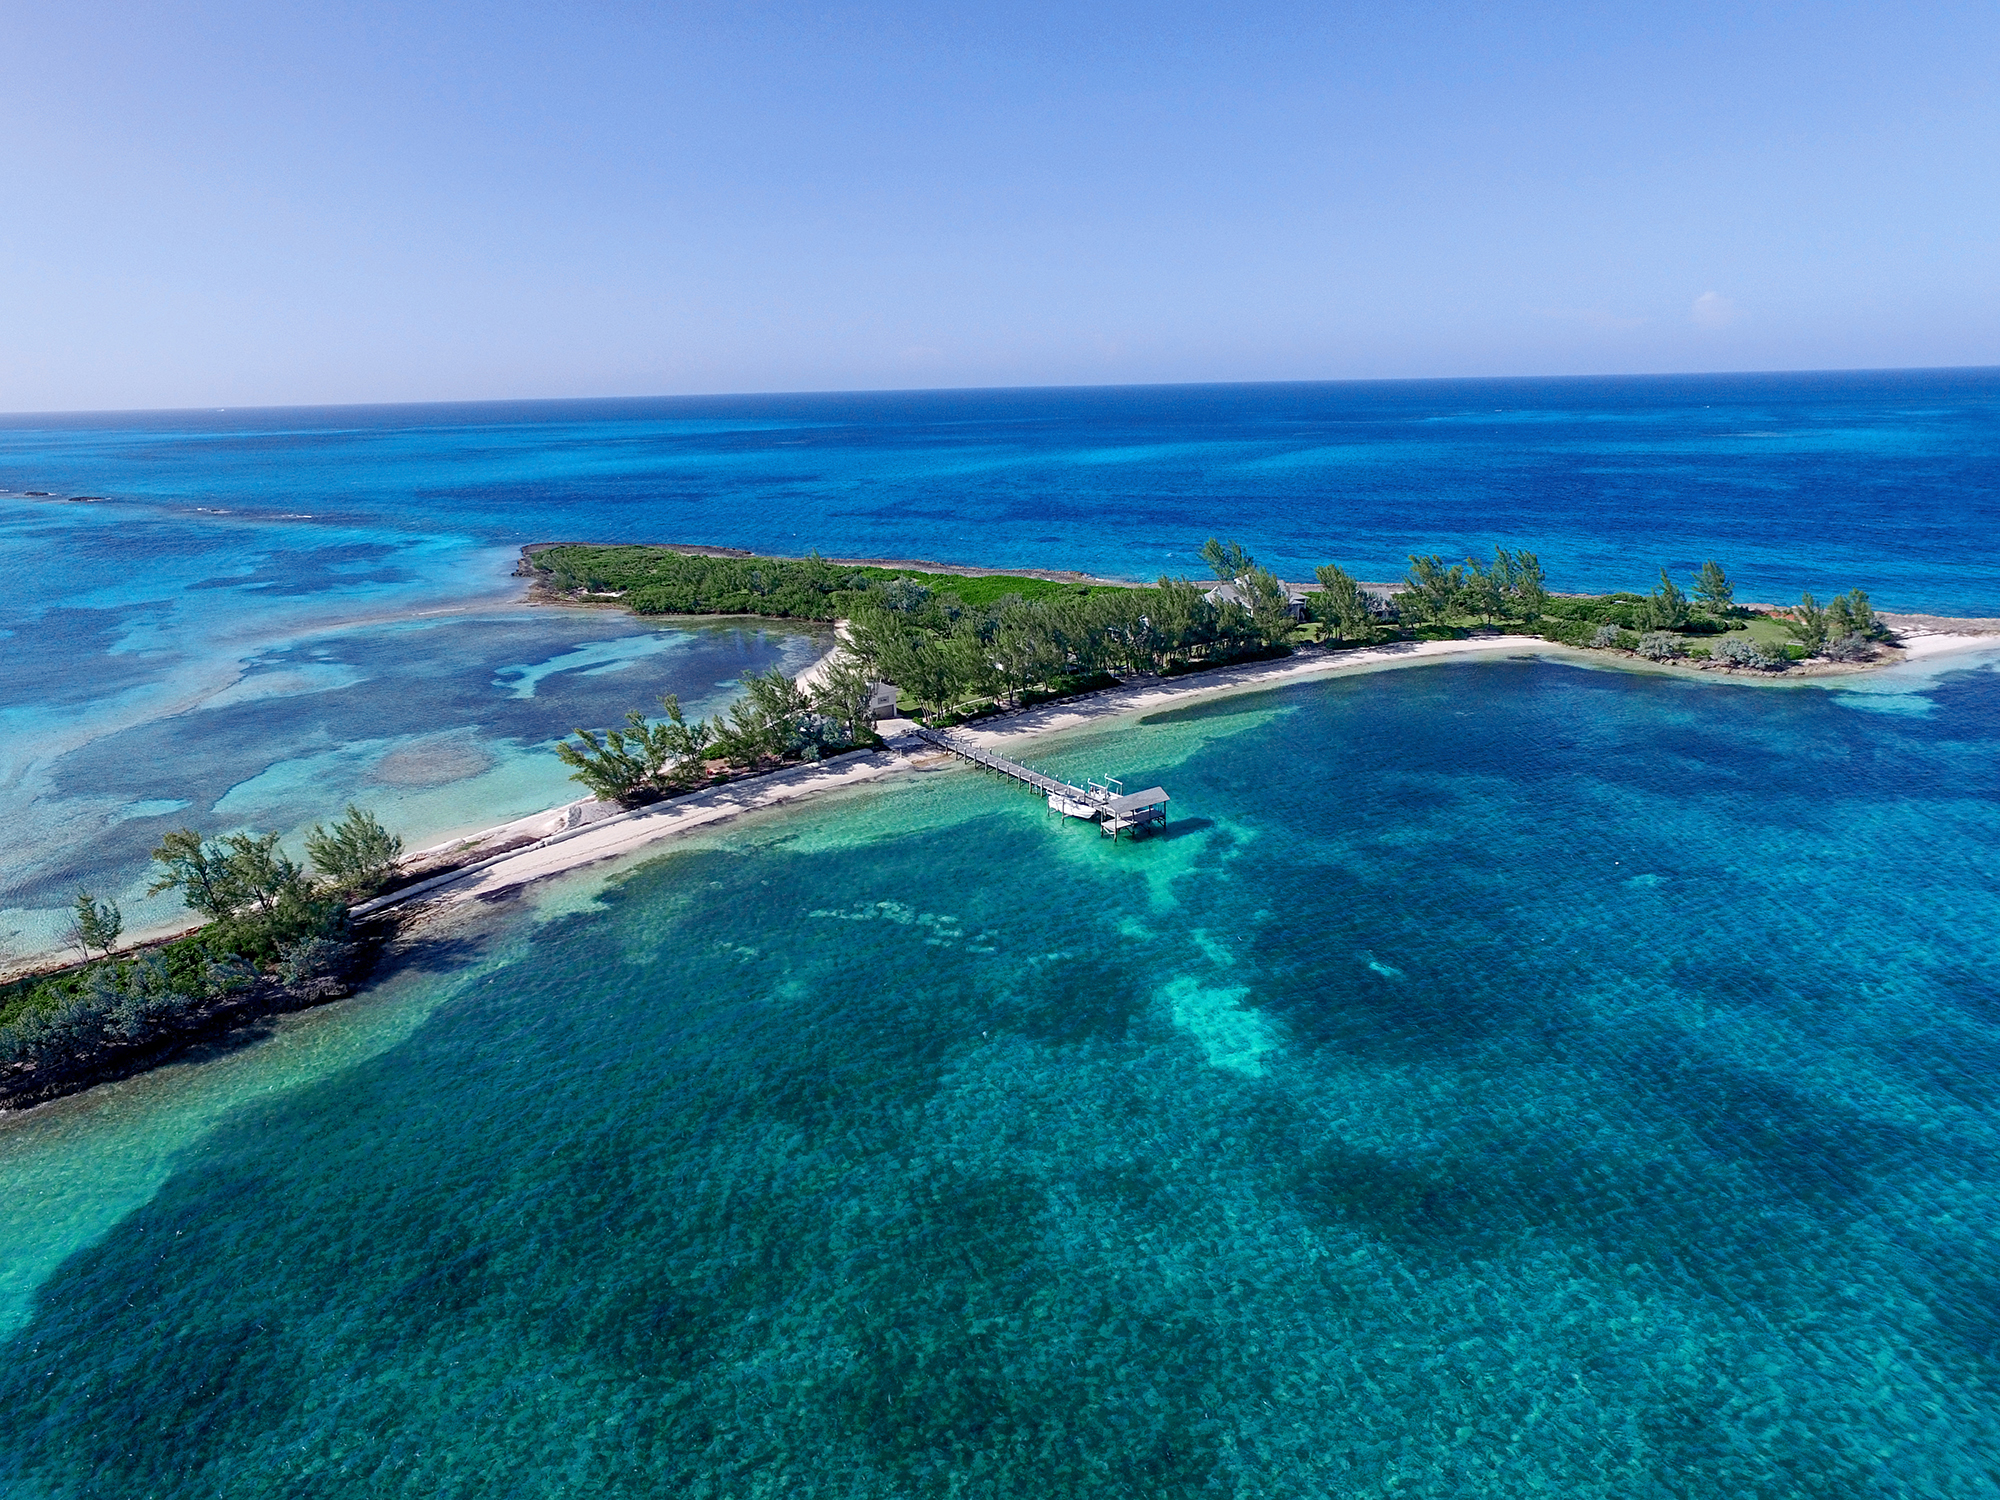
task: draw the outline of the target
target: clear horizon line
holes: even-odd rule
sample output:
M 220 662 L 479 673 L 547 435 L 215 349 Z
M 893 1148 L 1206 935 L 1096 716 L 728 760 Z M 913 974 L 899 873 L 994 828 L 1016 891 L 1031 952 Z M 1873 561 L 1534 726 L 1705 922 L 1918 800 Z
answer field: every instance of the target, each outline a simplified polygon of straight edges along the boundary
M 550 396 L 494 396 L 363 401 L 357 400 L 106 408 L 90 407 L 56 408 L 0 412 L 0 423 L 41 418 L 116 417 L 240 412 L 329 411 L 622 402 L 717 401 L 822 396 L 893 396 L 1098 391 L 1288 388 L 1326 386 L 1438 385 L 1483 382 L 1626 381 L 1860 375 L 1970 374 L 2000 372 L 2000 363 L 1967 365 L 1833 366 L 1766 369 L 1671 370 L 1538 374 L 1483 374 L 1271 380 L 1201 380 L 921 386 L 842 387 L 838 386 Z

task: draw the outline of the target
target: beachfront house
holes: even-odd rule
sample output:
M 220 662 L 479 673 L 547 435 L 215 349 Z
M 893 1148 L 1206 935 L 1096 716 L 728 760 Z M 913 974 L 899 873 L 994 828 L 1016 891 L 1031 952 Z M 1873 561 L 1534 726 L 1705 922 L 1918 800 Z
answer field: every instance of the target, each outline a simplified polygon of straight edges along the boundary
M 871 724 L 898 717 L 897 710 L 899 691 L 895 683 L 877 682 L 872 688 L 868 704 L 867 717 Z
M 1245 578 L 1240 577 L 1232 581 L 1220 584 L 1208 590 L 1203 596 L 1206 601 L 1218 607 L 1224 603 L 1233 603 L 1247 610 L 1252 607 Z M 1309 616 L 1309 591 L 1305 586 L 1281 582 L 1287 593 L 1289 614 L 1294 621 L 1303 623 Z
M 1396 590 L 1386 586 L 1362 584 L 1359 588 L 1372 622 L 1394 624 L 1399 622 L 1400 616 L 1396 600 Z

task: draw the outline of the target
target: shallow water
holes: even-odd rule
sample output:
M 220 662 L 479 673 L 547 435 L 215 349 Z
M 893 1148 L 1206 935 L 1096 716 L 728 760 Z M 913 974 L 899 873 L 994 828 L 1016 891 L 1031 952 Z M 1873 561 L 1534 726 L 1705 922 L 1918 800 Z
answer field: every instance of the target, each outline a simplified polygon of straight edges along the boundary
M 136 924 L 175 915 L 144 898 L 146 849 L 162 826 L 262 821 L 293 836 L 353 796 L 421 843 L 561 800 L 571 791 L 546 745 L 579 722 L 600 726 L 668 691 L 716 702 L 740 668 L 803 663 L 803 641 L 775 636 L 710 657 L 628 623 L 500 627 L 491 617 L 523 542 L 558 539 L 699 541 L 784 553 L 911 556 L 1000 565 L 1068 566 L 1136 577 L 1201 570 L 1199 542 L 1216 530 L 1239 538 L 1288 577 L 1334 559 L 1367 578 L 1399 577 L 1410 551 L 1487 554 L 1496 542 L 1538 551 L 1556 588 L 1649 587 L 1661 564 L 1685 577 L 1708 556 L 1727 562 L 1745 599 L 1867 587 L 1881 606 L 2000 616 L 2000 371 L 860 394 L 0 418 L 0 813 L 12 845 L 0 886 L 0 945 L 46 946 L 79 883 L 119 897 Z M 440 610 L 457 623 L 389 627 Z
M 1175 796 L 1169 836 L 1113 846 L 988 778 L 954 770 L 756 822 L 635 866 L 600 892 L 576 880 L 460 939 L 464 950 L 191 1076 L 204 1094 L 140 1079 L 0 1129 L 0 1198 L 13 1327 L 0 1361 L 0 1491 L 13 1495 L 514 1494 L 1973 1495 L 1993 1492 L 2000 1441 L 2000 1015 L 1991 959 L 2000 930 L 2000 676 L 1986 669 L 1890 685 L 1928 712 L 1859 712 L 1844 693 L 1755 690 L 1519 662 L 1405 669 L 1198 708 L 1038 749 L 1051 769 L 1160 780 Z
M 148 898 L 149 851 L 165 831 L 190 824 L 211 832 L 246 826 L 284 832 L 296 852 L 301 832 L 353 802 L 373 810 L 415 848 L 584 796 L 551 746 L 574 728 L 616 725 L 630 707 L 658 713 L 661 694 L 675 692 L 695 716 L 725 708 L 744 674 L 778 668 L 797 673 L 831 644 L 825 629 L 729 622 L 644 622 L 607 612 L 512 607 L 326 629 L 236 648 L 204 662 L 225 674 L 163 709 L 118 715 L 116 701 L 93 702 L 72 715 L 63 703 L 18 702 L 0 809 L 10 830 L 7 879 L 0 891 L 0 937 L 11 927 L 25 948 L 50 939 L 74 890 L 87 886 L 122 901 L 128 930 L 185 919 L 173 897 Z

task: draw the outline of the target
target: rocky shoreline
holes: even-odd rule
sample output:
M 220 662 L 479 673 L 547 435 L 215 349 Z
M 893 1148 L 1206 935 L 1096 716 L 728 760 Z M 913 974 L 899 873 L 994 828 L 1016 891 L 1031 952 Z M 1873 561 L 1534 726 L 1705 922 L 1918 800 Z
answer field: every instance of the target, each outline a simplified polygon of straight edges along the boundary
M 15 1063 L 0 1065 L 0 1114 L 23 1110 L 150 1070 L 212 1042 L 251 1040 L 257 1023 L 346 998 L 367 982 L 395 929 L 392 921 L 382 921 L 356 933 L 356 959 L 339 975 L 320 976 L 290 985 L 265 974 L 245 987 L 183 1011 L 142 1038 L 101 1049 L 86 1059 L 63 1059 L 45 1064 Z M 119 957 L 139 957 L 145 950 L 130 950 Z

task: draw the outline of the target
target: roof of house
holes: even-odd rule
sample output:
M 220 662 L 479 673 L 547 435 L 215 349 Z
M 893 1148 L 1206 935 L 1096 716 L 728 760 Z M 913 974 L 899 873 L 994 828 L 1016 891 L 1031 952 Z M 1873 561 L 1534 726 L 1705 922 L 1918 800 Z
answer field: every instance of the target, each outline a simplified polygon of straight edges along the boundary
M 1204 592 L 1203 598 L 1211 603 L 1230 602 L 1246 608 L 1251 608 L 1251 600 L 1243 578 L 1219 584 Z M 1308 598 L 1310 591 L 1305 586 L 1281 581 L 1280 585 L 1285 591 L 1289 602 L 1295 604 L 1303 602 Z

